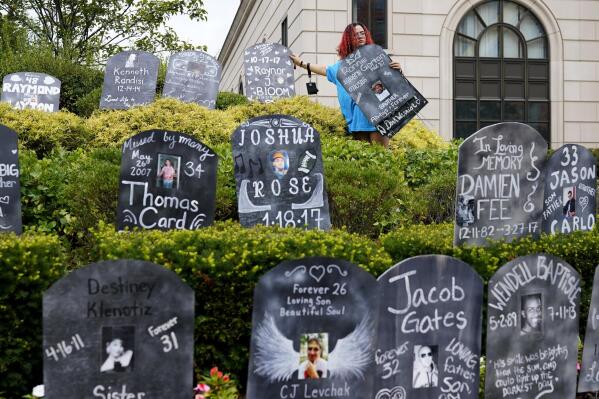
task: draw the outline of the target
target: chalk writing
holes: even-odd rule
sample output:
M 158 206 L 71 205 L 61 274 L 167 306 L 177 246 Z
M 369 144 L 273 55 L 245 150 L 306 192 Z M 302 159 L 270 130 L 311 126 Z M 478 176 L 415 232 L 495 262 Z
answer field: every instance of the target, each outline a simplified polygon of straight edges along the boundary
M 55 112 L 59 110 L 59 105 L 61 86 L 61 81 L 54 77 L 46 74 L 30 72 L 20 72 L 6 75 L 3 80 L 1 101 L 10 103 L 15 109 L 33 109 L 48 112 Z
M 271 102 L 278 98 L 291 97 L 295 95 L 294 77 L 293 66 L 289 56 L 289 49 L 277 43 L 261 43 L 249 48 L 245 50 L 244 57 L 245 83 L 246 81 L 245 91 L 248 98 L 262 102 Z

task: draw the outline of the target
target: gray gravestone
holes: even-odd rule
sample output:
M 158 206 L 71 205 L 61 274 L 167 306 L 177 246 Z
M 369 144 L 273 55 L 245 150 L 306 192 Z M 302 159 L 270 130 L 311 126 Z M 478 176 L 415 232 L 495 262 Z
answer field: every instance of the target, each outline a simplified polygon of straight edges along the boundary
M 330 229 L 330 220 L 328 202 L 325 186 L 319 133 L 311 126 L 293 117 L 285 115 L 268 115 L 253 118 L 239 126 L 231 136 L 232 143 L 240 222 L 244 226 L 249 227 L 260 224 L 268 226 L 317 228 L 318 229 Z
M 14 232 L 21 235 L 22 229 L 22 222 L 20 192 L 18 152 L 17 139 L 17 134 L 6 126 L 0 125 L 0 232 Z
M 217 60 L 205 53 L 200 51 L 187 51 L 174 54 L 169 59 L 163 91 L 163 96 L 176 98 L 182 101 L 192 103 L 196 103 L 211 109 L 215 108 L 218 92 L 221 74 L 221 67 Z
M 122 230 L 126 227 L 140 227 L 146 229 L 187 229 L 192 230 L 212 224 L 214 218 L 216 189 L 216 180 L 218 157 L 211 149 L 193 137 L 178 132 L 159 130 L 151 130 L 136 135 L 128 139 L 122 146 L 119 205 L 117 215 L 117 229 Z
M 27 72 L 20 72 L 7 75 L 4 77 L 1 97 L 1 101 L 10 103 L 15 109 L 34 109 L 49 112 L 57 112 L 59 108 L 61 85 L 61 81 L 54 77 L 43 73 Z
M 373 344 L 376 327 L 376 281 L 370 274 L 349 262 L 330 258 L 316 257 L 283 262 L 261 278 L 254 291 L 253 323 L 247 395 L 247 399 L 282 398 L 306 399 L 311 398 L 369 398 L 372 386 Z
M 545 170 L 544 206 L 542 224 L 543 232 L 551 234 L 560 233 L 569 233 L 573 231 L 587 231 L 592 229 L 595 223 L 596 201 L 596 160 L 592 153 L 583 146 L 572 144 L 567 144 L 556 150 L 547 163 Z
M 599 391 L 599 299 L 599 266 L 595 270 L 593 285 L 592 297 L 589 311 L 582 355 L 582 363 L 578 383 L 578 392 L 582 392 Z
M 121 260 L 96 263 L 74 271 L 54 284 L 43 294 L 43 347 L 45 392 L 47 398 L 100 398 L 139 399 L 162 398 L 187 399 L 192 388 L 194 340 L 194 292 L 174 273 L 160 266 L 147 262 L 131 260 Z
M 578 327 L 580 288 L 580 277 L 576 270 L 559 258 L 544 254 L 534 254 L 515 259 L 500 268 L 490 280 L 488 286 L 487 357 L 486 367 L 485 398 L 490 399 L 518 398 L 523 399 L 543 398 L 550 399 L 574 398 L 576 390 Z
M 479 275 L 467 264 L 455 258 L 441 255 L 425 255 L 407 259 L 388 270 L 378 278 L 378 290 L 381 295 L 378 314 L 377 345 L 375 351 L 376 368 L 373 395 L 373 399 L 420 398 L 478 398 L 482 321 L 483 283 Z
M 245 50 L 244 57 L 245 83 L 245 92 L 247 97 L 252 100 L 256 100 L 262 102 L 271 102 L 279 98 L 291 97 L 295 95 L 294 75 L 293 64 L 289 58 L 290 52 L 288 48 L 276 43 L 262 43 L 251 47 Z
M 100 105 L 100 109 L 127 109 L 133 106 L 151 103 L 155 99 L 159 63 L 159 59 L 155 56 L 149 53 L 142 51 L 124 51 L 113 56 L 108 60 L 105 71 L 104 81 Z
M 342 61 L 337 73 L 337 78 L 371 123 L 383 135 L 391 137 L 395 134 L 417 114 L 428 102 L 411 84 L 402 73 L 388 66 L 391 60 L 381 47 L 377 45 L 366 45 L 359 48 Z
M 454 245 L 468 244 L 477 245 L 485 245 L 488 239 L 511 241 L 516 238 L 527 235 L 539 236 L 541 229 L 541 217 L 543 209 L 544 166 L 548 143 L 531 127 L 522 123 L 506 122 L 486 127 L 467 138 L 459 147 L 458 166 L 458 175 L 456 191 L 456 210 L 454 232 Z

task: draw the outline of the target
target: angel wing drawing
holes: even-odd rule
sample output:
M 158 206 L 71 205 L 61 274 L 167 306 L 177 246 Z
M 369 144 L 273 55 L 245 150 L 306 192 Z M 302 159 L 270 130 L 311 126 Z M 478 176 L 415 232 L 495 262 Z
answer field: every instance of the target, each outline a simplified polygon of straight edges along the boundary
M 278 328 L 273 317 L 266 313 L 265 320 L 257 327 L 256 335 L 255 373 L 265 378 L 271 383 L 289 380 L 298 371 L 300 364 L 300 353 L 295 351 L 293 347 L 293 341 L 284 336 Z M 329 353 L 327 365 L 328 373 L 328 378 L 335 378 L 346 379 L 355 378 L 364 379 L 365 370 L 372 358 L 372 343 L 371 336 L 374 326 L 371 317 L 367 314 L 353 331 L 345 337 L 338 340 L 333 350 Z

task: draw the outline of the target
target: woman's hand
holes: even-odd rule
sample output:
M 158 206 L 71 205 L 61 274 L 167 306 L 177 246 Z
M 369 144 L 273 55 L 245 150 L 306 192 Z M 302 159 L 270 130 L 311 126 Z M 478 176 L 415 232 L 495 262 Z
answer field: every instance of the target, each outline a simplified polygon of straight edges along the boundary
M 290 58 L 296 66 L 304 67 L 303 66 L 303 62 L 300 58 L 300 57 L 294 54 L 292 54 L 289 56 Z
M 396 61 L 393 61 L 388 65 L 392 68 L 397 70 L 402 73 L 403 73 L 402 70 L 401 65 L 400 63 Z

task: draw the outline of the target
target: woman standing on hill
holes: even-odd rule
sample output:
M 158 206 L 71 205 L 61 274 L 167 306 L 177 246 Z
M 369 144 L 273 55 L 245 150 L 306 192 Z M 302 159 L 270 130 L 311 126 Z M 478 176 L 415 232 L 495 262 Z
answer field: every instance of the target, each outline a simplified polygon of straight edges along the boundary
M 347 26 L 342 35 L 341 41 L 337 50 L 340 60 L 332 65 L 307 64 L 296 55 L 294 54 L 290 56 L 295 65 L 308 69 L 308 65 L 312 72 L 327 77 L 328 80 L 336 85 L 340 107 L 351 134 L 354 139 L 367 141 L 385 146 L 388 146 L 389 138 L 380 134 L 377 130 L 370 122 L 350 96 L 337 78 L 337 73 L 341 61 L 361 46 L 369 44 L 374 44 L 371 35 L 366 26 L 360 23 L 352 23 Z M 390 66 L 401 71 L 400 63 L 391 61 Z

